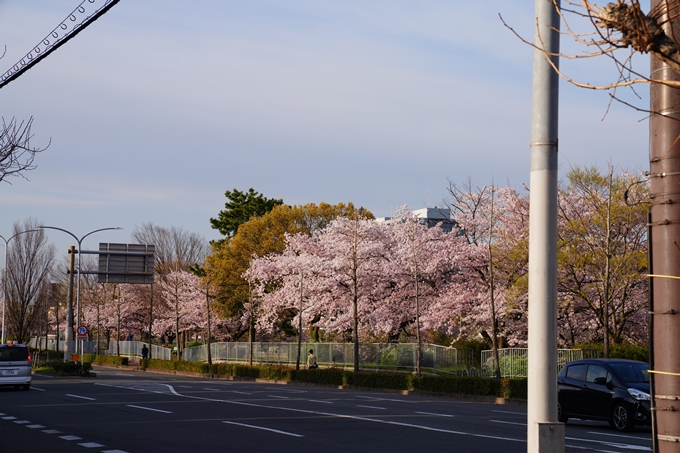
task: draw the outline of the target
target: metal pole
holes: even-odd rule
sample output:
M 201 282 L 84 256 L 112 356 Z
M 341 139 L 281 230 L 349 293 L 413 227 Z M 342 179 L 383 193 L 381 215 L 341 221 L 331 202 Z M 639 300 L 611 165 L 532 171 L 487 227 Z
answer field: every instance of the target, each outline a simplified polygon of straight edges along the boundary
M 652 337 L 652 355 L 649 360 L 652 367 L 652 395 L 654 438 L 653 444 L 660 453 L 680 452 L 680 414 L 677 410 L 677 400 L 680 396 L 680 313 L 680 303 L 677 296 L 680 290 L 680 252 L 677 247 L 680 242 L 680 205 L 678 201 L 678 189 L 680 178 L 680 89 L 654 82 L 651 86 L 650 101 L 650 159 L 651 219 L 650 224 L 651 270 L 651 295 L 650 326 Z M 680 31 L 677 2 L 667 2 L 660 0 L 651 0 L 650 9 L 663 13 L 658 20 L 666 34 L 675 39 Z M 655 81 L 665 81 L 680 82 L 680 75 L 652 54 L 651 58 L 650 78 Z
M 69 280 L 67 292 L 67 300 L 66 319 L 65 334 L 64 361 L 69 363 L 73 351 L 71 349 L 71 341 L 73 341 L 73 278 L 75 266 L 75 246 L 70 246 L 68 253 L 69 253 Z
M 527 431 L 527 453 L 564 452 L 564 424 L 557 421 L 557 350 L 556 327 L 557 271 L 557 180 L 558 161 L 557 150 L 558 128 L 558 77 L 550 63 L 558 65 L 560 19 L 557 9 L 560 5 L 558 0 L 535 0 L 535 18 L 536 26 L 534 44 L 541 49 L 534 50 L 531 143 L 529 268 L 529 337 Z
M 6 326 L 5 328 L 6 317 L 6 313 L 7 303 L 6 304 L 7 297 L 7 285 L 6 280 L 7 276 L 8 258 L 7 249 L 9 241 L 0 235 L 5 243 L 4 256 L 4 261 L 3 284 L 3 302 L 2 325 L 2 331 L 0 344 L 5 344 Z

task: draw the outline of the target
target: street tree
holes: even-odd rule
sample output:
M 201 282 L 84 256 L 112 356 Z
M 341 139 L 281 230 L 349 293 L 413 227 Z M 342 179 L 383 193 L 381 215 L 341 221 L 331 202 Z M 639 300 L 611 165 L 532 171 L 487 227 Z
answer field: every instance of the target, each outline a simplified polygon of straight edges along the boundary
M 7 291 L 7 331 L 10 338 L 17 342 L 23 343 L 27 342 L 37 329 L 37 324 L 44 313 L 48 304 L 51 291 L 50 282 L 55 252 L 55 247 L 47 242 L 47 238 L 43 230 L 37 228 L 41 223 L 31 218 L 21 222 L 14 222 L 12 234 L 16 235 L 23 231 L 30 231 L 16 236 L 8 251 L 8 266 L 3 272 L 3 277 L 6 281 Z
M 639 201 L 646 201 L 649 195 L 647 186 L 638 184 L 638 177 L 615 169 L 611 164 L 605 174 L 595 167 L 573 168 L 567 173 L 568 184 L 560 191 L 559 204 L 558 252 L 558 282 L 560 330 L 559 335 L 565 343 L 603 341 L 605 357 L 609 354 L 610 342 L 619 343 L 625 340 L 639 340 L 644 338 L 647 326 L 645 309 L 647 302 L 647 204 Z
M 237 232 L 240 225 L 244 224 L 253 217 L 258 216 L 262 216 L 269 212 L 275 207 L 283 204 L 283 199 L 270 199 L 251 188 L 246 192 L 239 191 L 235 187 L 232 191 L 226 190 L 225 195 L 228 200 L 225 204 L 225 208 L 219 212 L 217 218 L 210 218 L 210 222 L 213 229 L 217 229 L 227 240 L 233 238 Z M 223 241 L 216 241 L 219 243 Z

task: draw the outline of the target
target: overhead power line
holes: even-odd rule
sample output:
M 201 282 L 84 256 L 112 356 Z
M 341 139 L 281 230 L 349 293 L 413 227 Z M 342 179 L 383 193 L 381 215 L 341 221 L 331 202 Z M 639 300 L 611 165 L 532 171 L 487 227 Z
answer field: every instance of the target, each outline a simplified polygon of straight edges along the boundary
M 42 40 L 35 46 L 10 69 L 0 77 L 0 89 L 23 74 L 25 72 L 75 36 L 111 9 L 111 8 L 121 0 L 105 0 L 98 8 L 95 4 L 98 0 L 83 0 L 77 8 L 71 13 L 59 24 Z

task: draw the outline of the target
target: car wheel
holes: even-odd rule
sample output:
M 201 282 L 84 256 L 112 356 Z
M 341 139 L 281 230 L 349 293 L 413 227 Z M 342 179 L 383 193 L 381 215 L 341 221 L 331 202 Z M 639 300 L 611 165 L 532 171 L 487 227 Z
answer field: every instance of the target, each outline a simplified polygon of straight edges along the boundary
M 568 419 L 568 417 L 562 413 L 561 406 L 559 402 L 558 405 L 557 409 L 558 413 L 558 421 L 562 423 L 567 423 Z
M 611 420 L 611 425 L 617 430 L 621 432 L 626 432 L 630 431 L 634 428 L 635 424 L 634 415 L 626 406 L 618 402 L 614 407 L 612 411 Z

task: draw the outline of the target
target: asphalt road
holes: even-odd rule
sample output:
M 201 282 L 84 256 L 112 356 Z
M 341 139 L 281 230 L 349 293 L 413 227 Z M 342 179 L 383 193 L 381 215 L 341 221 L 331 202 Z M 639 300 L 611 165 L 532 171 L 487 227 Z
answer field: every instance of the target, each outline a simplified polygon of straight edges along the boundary
M 502 451 L 502 453 L 526 452 L 526 411 L 524 407 L 494 405 L 441 398 L 354 390 L 236 381 L 210 380 L 99 368 L 95 379 L 53 378 L 35 375 L 30 392 L 0 388 L 0 452 L 31 452 L 79 453 L 212 452 L 384 452 L 463 451 L 467 453 Z M 604 423 L 570 420 L 566 428 L 566 452 L 610 452 L 651 451 L 651 429 L 641 426 L 631 433 L 620 434 Z

